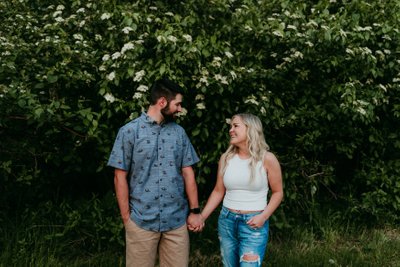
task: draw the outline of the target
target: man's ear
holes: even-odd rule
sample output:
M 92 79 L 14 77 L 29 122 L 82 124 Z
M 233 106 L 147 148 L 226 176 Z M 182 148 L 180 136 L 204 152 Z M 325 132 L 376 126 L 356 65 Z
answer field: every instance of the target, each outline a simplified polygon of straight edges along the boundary
M 166 107 L 168 103 L 165 97 L 160 97 L 158 101 L 158 105 L 159 104 L 161 108 L 165 108 Z

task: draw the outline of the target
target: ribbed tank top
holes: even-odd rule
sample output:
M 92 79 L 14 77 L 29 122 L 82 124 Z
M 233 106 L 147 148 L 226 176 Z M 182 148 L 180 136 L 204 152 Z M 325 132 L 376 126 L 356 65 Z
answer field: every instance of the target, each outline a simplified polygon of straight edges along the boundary
M 237 154 L 227 162 L 227 167 L 223 177 L 224 185 L 226 189 L 226 193 L 223 202 L 224 206 L 231 209 L 242 210 L 263 210 L 267 204 L 268 185 L 267 174 L 263 166 L 263 162 L 259 161 L 256 166 L 256 170 L 254 180 L 250 183 L 250 159 L 241 159 Z

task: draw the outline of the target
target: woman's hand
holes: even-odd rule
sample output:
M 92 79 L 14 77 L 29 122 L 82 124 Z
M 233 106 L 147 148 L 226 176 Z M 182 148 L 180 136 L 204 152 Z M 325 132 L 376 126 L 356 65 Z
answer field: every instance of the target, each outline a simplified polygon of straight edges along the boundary
M 253 228 L 257 229 L 263 227 L 267 219 L 262 215 L 264 214 L 259 214 L 257 215 L 256 215 L 249 220 L 247 222 L 248 225 Z

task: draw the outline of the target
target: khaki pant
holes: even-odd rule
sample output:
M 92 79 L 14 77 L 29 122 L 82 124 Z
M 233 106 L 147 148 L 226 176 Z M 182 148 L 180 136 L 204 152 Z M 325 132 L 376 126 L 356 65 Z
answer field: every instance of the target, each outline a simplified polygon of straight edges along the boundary
M 130 219 L 125 226 L 126 238 L 126 267 L 154 267 L 156 262 L 157 250 L 159 253 L 159 259 L 160 267 L 187 267 L 189 263 L 189 235 L 186 224 L 180 228 L 166 232 L 159 233 L 145 230 L 139 227 Z

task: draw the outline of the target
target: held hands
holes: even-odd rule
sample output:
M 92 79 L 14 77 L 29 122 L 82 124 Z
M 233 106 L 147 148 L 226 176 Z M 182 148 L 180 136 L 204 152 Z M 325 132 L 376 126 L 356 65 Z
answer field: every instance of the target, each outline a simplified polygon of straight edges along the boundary
M 187 219 L 187 223 L 188 227 L 189 230 L 195 232 L 201 232 L 203 229 L 205 225 L 205 223 L 201 214 L 196 214 L 190 213 Z

